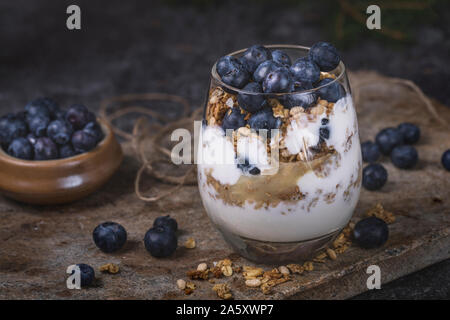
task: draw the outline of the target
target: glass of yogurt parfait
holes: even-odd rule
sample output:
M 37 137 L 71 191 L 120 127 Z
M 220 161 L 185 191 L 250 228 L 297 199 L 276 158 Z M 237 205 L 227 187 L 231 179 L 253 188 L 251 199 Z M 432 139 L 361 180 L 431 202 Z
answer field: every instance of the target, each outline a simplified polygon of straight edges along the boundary
M 352 216 L 360 194 L 362 164 L 357 120 L 345 68 L 336 49 L 328 43 L 318 42 L 310 48 L 293 45 L 279 45 L 255 46 L 232 53 L 218 60 L 213 66 L 197 153 L 199 191 L 207 214 L 229 244 L 241 255 L 251 260 L 262 263 L 274 263 L 305 260 L 331 242 L 346 225 Z

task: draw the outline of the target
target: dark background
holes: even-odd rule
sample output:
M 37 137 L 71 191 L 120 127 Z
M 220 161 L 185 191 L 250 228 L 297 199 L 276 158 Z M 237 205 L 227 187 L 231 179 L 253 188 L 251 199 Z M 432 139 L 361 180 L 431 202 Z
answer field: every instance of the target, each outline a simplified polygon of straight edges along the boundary
M 180 95 L 188 99 L 194 108 L 201 105 L 207 88 L 211 65 L 223 54 L 258 43 L 265 44 L 273 43 L 311 45 L 317 41 L 331 41 L 340 49 L 343 60 L 350 70 L 369 69 L 387 75 L 411 79 L 430 96 L 450 106 L 449 84 L 450 80 L 450 7 L 445 0 L 425 1 L 287 1 L 209 1 L 205 0 L 189 1 L 60 1 L 0 0 L 0 114 L 23 108 L 27 101 L 42 95 L 50 96 L 64 104 L 82 102 L 92 109 L 96 109 L 102 99 L 126 93 L 161 92 Z M 449 298 L 450 260 L 431 267 L 388 284 L 381 290 L 366 293 L 356 297 L 366 299 Z M 368 31 L 365 26 L 365 9 L 370 4 L 378 4 L 381 8 L 382 31 Z M 66 7 L 71 4 L 80 5 L 82 13 L 82 30 L 70 32 L 66 27 Z

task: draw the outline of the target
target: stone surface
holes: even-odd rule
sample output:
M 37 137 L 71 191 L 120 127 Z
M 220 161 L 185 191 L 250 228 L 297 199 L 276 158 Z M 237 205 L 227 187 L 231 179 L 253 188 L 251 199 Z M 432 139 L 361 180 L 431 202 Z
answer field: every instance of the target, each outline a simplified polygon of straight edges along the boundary
M 82 9 L 83 28 L 78 33 L 65 29 L 66 3 L 46 0 L 35 2 L 18 0 L 0 4 L 0 35 L 3 45 L 0 51 L 0 114 L 22 108 L 28 100 L 41 95 L 50 95 L 65 105 L 81 101 L 95 110 L 103 98 L 125 93 L 158 91 L 177 94 L 187 98 L 195 108 L 202 104 L 208 81 L 210 68 L 216 59 L 225 53 L 256 43 L 295 43 L 309 45 L 318 40 L 328 39 L 320 23 L 327 18 L 327 9 L 318 4 L 309 6 L 281 5 L 268 1 L 263 4 L 240 1 L 198 9 L 191 6 L 171 6 L 155 1 L 108 1 L 107 5 L 101 2 L 77 1 Z M 159 213 L 172 213 L 184 225 L 181 240 L 204 226 L 207 232 L 195 234 L 202 236 L 198 252 L 181 250 L 177 255 L 188 268 L 193 267 L 204 257 L 215 260 L 231 254 L 219 236 L 206 221 L 206 216 L 200 209 L 195 187 L 184 188 L 174 201 L 148 205 L 139 202 L 133 195 L 133 177 L 138 165 L 128 156 L 117 174 L 99 193 L 71 206 L 36 208 L 0 198 L 0 240 L 0 278 L 5 279 L 0 285 L 0 297 L 5 298 L 123 298 L 181 297 L 173 280 L 185 273 L 181 270 L 171 272 L 169 260 L 159 261 L 147 256 L 141 241 L 146 230 Z M 406 46 L 389 46 L 373 40 L 365 40 L 352 47 L 341 50 L 346 64 L 352 69 L 374 69 L 388 75 L 410 78 L 419 83 L 429 95 L 450 104 L 447 88 L 450 71 L 448 60 L 448 19 L 450 11 L 448 7 L 438 11 L 442 24 L 426 28 L 416 24 L 412 29 L 418 41 Z M 441 195 L 448 189 L 437 188 L 432 182 L 445 180 L 436 161 L 440 151 L 434 150 L 425 154 L 421 166 L 432 178 L 418 182 L 416 198 L 409 197 L 405 207 L 394 200 L 387 208 L 407 211 L 416 208 L 410 217 L 401 218 L 415 226 L 423 221 L 411 217 L 422 214 L 439 224 L 448 212 L 448 199 L 444 195 L 442 203 L 428 202 L 434 194 Z M 396 287 L 401 292 L 393 295 L 389 289 L 365 293 L 365 298 L 423 297 L 434 291 L 444 292 L 450 280 L 449 264 L 441 263 L 430 270 L 441 275 L 442 281 L 430 282 L 431 274 L 423 270 Z M 110 261 L 120 263 L 124 272 L 117 275 L 102 275 L 95 287 L 82 292 L 65 290 L 65 268 L 71 263 L 86 262 L 96 267 Z M 95 224 L 111 218 L 127 225 L 131 240 L 124 252 L 111 256 L 100 253 L 89 238 Z M 410 110 L 406 107 L 394 118 L 381 118 L 374 126 L 370 120 L 359 119 L 370 126 L 361 129 L 363 138 L 372 137 L 379 128 L 413 115 L 417 107 Z M 397 197 L 403 195 L 398 187 L 411 181 L 391 166 L 387 168 L 394 182 L 385 189 Z M 430 126 L 418 152 L 427 152 L 426 145 L 434 135 L 428 135 L 435 123 L 424 117 L 425 124 Z M 369 197 L 358 212 L 386 193 L 374 195 L 363 193 L 363 197 Z M 417 270 L 436 261 L 425 257 L 424 262 L 407 271 Z M 204 288 L 207 297 L 213 297 L 206 282 Z M 146 184 L 160 187 L 156 180 L 148 180 Z M 121 125 L 129 129 L 131 121 L 122 121 Z M 350 296 L 355 293 L 350 291 L 340 296 Z M 196 293 L 191 298 L 201 297 L 203 293 Z M 371 107 L 366 112 L 374 116 Z M 418 103 L 413 95 L 412 102 Z
M 82 200 L 68 205 L 39 207 L 21 204 L 4 198 L 0 201 L 2 256 L 0 263 L 0 298 L 149 299 L 212 299 L 216 296 L 209 281 L 196 281 L 197 289 L 187 297 L 176 285 L 177 279 L 186 279 L 186 271 L 196 268 L 203 261 L 211 265 L 215 261 L 229 257 L 237 265 L 253 265 L 231 251 L 209 221 L 203 209 L 196 186 L 185 186 L 171 196 L 150 204 L 139 201 L 134 193 L 133 184 L 138 165 L 130 145 L 124 143 L 125 160 L 117 173 L 102 190 Z M 363 190 L 355 215 L 355 222 L 378 201 L 397 216 L 397 221 L 390 226 L 390 237 L 385 247 L 369 250 L 352 247 L 334 261 L 329 260 L 324 264 L 315 264 L 315 270 L 304 274 L 274 288 L 271 295 L 263 295 L 260 290 L 246 287 L 241 274 L 217 281 L 229 283 L 235 298 L 248 299 L 348 298 L 366 290 L 366 267 L 373 264 L 381 266 L 383 284 L 450 257 L 450 204 L 448 198 L 450 180 L 438 160 L 442 150 L 442 143 L 449 135 L 447 129 L 436 123 L 411 91 L 403 87 L 386 84 L 386 79 L 371 73 L 353 73 L 350 80 L 372 79 L 374 84 L 360 92 L 362 101 L 357 107 L 362 140 L 370 138 L 382 127 L 394 125 L 407 118 L 420 126 L 423 136 L 417 147 L 421 158 L 417 168 L 407 171 L 397 169 L 386 159 L 381 160 L 389 172 L 389 181 L 379 193 Z M 142 239 L 147 229 L 151 227 L 154 219 L 163 214 L 169 214 L 177 219 L 180 228 L 179 247 L 174 256 L 164 259 L 153 258 L 145 250 Z M 76 263 L 88 263 L 97 269 L 108 262 L 120 265 L 120 273 L 114 275 L 97 273 L 98 278 L 94 286 L 84 290 L 69 290 L 65 287 L 66 267 Z M 128 230 L 129 239 L 125 248 L 114 254 L 106 254 L 97 249 L 92 240 L 92 231 L 97 224 L 110 220 L 119 222 Z M 168 187 L 151 177 L 143 180 L 143 189 L 161 190 Z M 436 102 L 437 110 L 443 119 L 450 122 L 450 110 Z M 186 249 L 182 244 L 191 237 L 196 240 L 196 249 Z

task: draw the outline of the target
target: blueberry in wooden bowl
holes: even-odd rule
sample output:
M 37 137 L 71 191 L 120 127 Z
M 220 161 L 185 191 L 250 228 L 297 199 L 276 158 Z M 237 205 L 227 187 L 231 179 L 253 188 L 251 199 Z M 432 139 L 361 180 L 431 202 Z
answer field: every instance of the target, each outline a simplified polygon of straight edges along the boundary
M 71 105 L 67 111 L 62 110 L 53 100 L 46 98 L 40 98 L 32 101 L 25 107 L 25 111 L 0 117 L 0 193 L 6 196 L 22 202 L 34 204 L 59 204 L 71 202 L 87 196 L 101 187 L 113 174 L 121 164 L 123 156 L 121 148 L 115 137 L 111 127 L 107 121 L 96 118 L 94 114 L 81 105 Z

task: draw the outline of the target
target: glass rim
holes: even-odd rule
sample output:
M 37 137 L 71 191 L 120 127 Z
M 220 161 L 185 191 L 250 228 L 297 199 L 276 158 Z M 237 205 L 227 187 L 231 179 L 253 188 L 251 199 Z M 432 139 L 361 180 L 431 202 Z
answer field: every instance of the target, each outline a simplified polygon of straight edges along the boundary
M 335 70 L 340 67 L 340 71 L 338 75 L 328 83 L 324 85 L 310 89 L 292 92 L 282 93 L 258 93 L 246 91 L 232 86 L 224 83 L 217 72 L 216 68 L 218 59 L 214 64 L 211 70 L 211 75 L 214 80 L 218 82 L 221 86 L 233 91 L 237 93 L 241 93 L 249 95 L 253 95 L 276 96 L 285 96 L 297 94 L 310 93 L 315 92 L 332 84 L 336 82 L 341 79 L 344 75 L 346 71 L 346 67 L 342 60 L 339 63 Z M 262 45 L 265 47 L 271 49 L 293 49 L 305 51 L 310 51 L 310 47 L 303 46 L 299 45 L 279 44 L 272 44 L 270 45 Z M 225 55 L 226 56 L 235 56 L 246 51 L 249 48 L 244 48 Z

